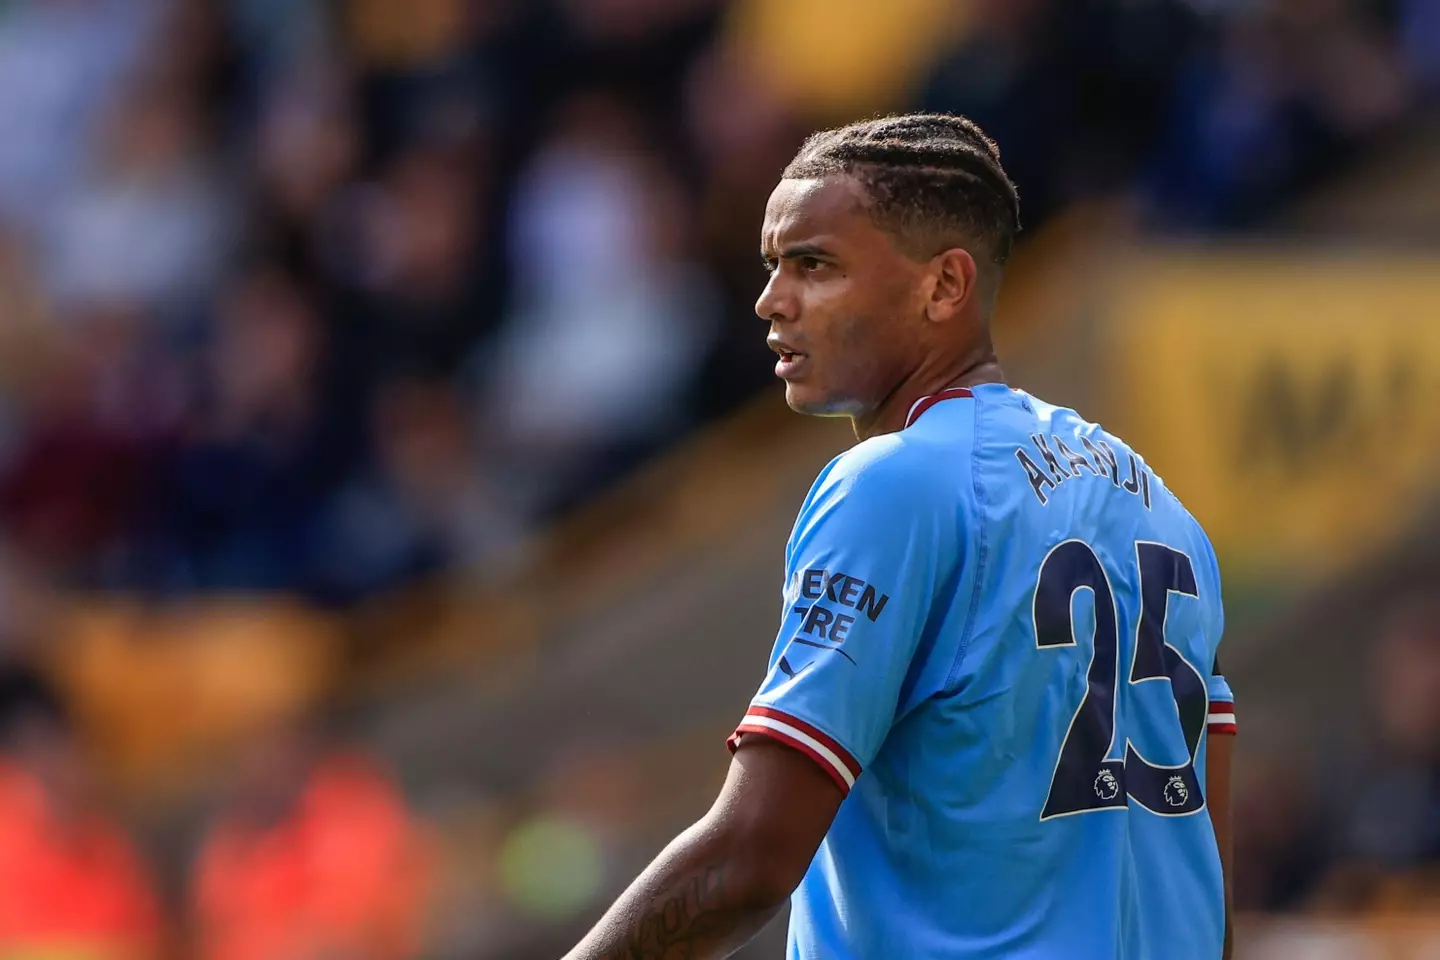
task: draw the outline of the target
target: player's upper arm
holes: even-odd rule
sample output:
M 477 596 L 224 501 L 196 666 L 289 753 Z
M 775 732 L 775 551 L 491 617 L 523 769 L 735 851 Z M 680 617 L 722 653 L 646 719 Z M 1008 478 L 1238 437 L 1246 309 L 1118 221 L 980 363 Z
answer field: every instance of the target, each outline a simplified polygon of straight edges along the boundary
M 936 601 L 951 586 L 962 559 L 961 533 L 965 523 L 961 498 L 946 486 L 955 473 L 923 470 L 930 462 L 894 445 L 888 447 L 869 442 L 850 463 L 843 458 L 821 477 L 802 510 L 787 552 L 787 583 L 782 624 L 766 676 L 735 736 L 762 735 L 790 746 L 819 764 L 843 791 L 848 791 L 885 739 L 906 693 L 913 690 L 926 663 L 952 657 L 959 630 L 942 631 Z
M 739 879 L 760 905 L 768 906 L 782 902 L 799 885 L 845 796 L 828 774 L 805 756 L 765 737 L 749 738 L 736 753 L 724 786 L 704 825 L 717 833 L 734 867 L 742 871 Z
M 1213 654 L 1207 681 L 1207 694 L 1210 705 L 1207 720 L 1208 731 L 1213 734 L 1232 735 L 1237 733 L 1234 694 L 1221 669 L 1218 648 L 1223 638 L 1225 627 L 1225 619 L 1221 578 L 1218 561 L 1212 548 L 1202 532 L 1201 536 L 1204 540 L 1204 555 L 1208 562 L 1208 573 L 1212 582 L 1208 592 L 1213 599 L 1210 609 L 1207 630 L 1213 637 L 1213 647 L 1217 652 Z

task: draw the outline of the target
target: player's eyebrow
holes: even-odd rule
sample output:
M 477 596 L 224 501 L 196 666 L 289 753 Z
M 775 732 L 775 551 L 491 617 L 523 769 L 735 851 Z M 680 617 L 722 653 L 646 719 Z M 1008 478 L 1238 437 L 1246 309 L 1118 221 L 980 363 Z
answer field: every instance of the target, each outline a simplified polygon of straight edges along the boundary
M 831 252 L 820 244 L 813 242 L 802 242 L 788 246 L 781 251 L 778 258 L 766 250 L 762 249 L 761 254 L 762 261 L 767 267 L 772 265 L 779 260 L 792 260 L 807 257 L 828 258 L 834 256 Z
M 828 257 L 832 255 L 829 250 L 817 243 L 811 242 L 793 244 L 781 252 L 781 259 L 791 260 L 809 256 L 814 257 Z

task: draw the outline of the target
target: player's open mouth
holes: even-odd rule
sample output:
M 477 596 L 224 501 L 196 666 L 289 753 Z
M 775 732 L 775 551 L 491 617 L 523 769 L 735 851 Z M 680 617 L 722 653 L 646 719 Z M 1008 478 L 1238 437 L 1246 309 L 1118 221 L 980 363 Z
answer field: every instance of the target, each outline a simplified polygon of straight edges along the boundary
M 775 374 L 782 379 L 790 379 L 797 376 L 807 358 L 805 354 L 784 350 L 779 352 L 779 359 L 775 367 Z

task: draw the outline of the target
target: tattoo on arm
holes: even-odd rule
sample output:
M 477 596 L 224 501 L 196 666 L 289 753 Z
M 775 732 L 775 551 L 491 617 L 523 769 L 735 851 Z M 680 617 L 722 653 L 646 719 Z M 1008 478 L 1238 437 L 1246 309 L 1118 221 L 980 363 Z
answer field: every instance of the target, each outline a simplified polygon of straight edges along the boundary
M 716 960 L 730 956 L 779 914 L 810 863 L 843 798 L 830 777 L 806 757 L 783 745 L 763 743 L 742 749 L 733 764 L 725 787 L 710 813 L 674 839 L 617 900 L 566 960 Z
M 729 956 L 762 929 L 784 905 L 757 899 L 744 880 L 745 869 L 710 850 L 692 834 L 680 837 L 625 893 L 567 960 L 709 960 Z
M 729 942 L 742 926 L 741 919 L 734 907 L 726 902 L 727 869 L 723 866 L 708 866 L 676 879 L 669 888 L 650 899 L 630 925 L 623 943 L 602 955 L 602 960 L 688 960 L 709 955 L 703 952 Z

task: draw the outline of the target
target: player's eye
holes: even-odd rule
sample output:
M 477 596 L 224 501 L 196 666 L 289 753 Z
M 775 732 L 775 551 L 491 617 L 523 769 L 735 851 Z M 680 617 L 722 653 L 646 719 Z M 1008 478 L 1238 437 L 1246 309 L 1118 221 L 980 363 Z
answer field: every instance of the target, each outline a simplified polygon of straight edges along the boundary
M 798 259 L 797 264 L 802 272 L 808 273 L 813 272 L 821 268 L 824 264 L 819 260 L 812 256 L 805 256 Z

